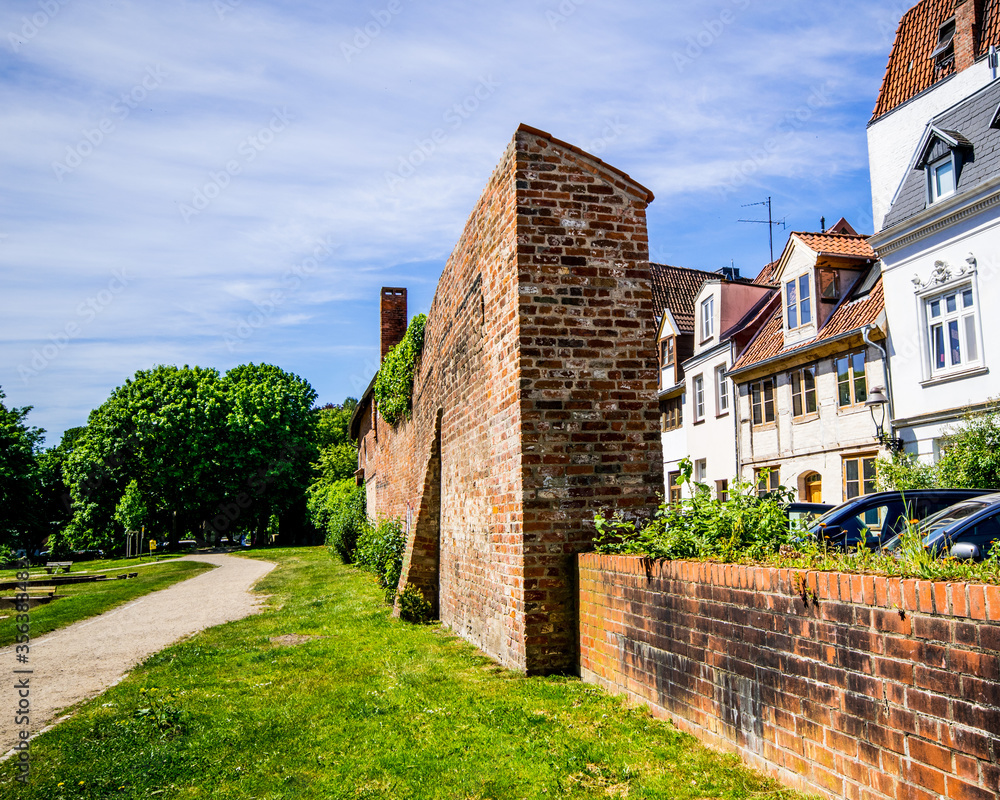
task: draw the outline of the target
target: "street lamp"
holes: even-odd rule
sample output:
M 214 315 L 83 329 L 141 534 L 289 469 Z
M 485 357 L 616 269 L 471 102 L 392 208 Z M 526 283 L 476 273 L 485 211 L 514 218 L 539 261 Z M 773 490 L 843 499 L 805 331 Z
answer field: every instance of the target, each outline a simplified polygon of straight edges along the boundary
M 903 440 L 886 433 L 884 427 L 888 399 L 884 392 L 883 387 L 874 387 L 865 402 L 865 406 L 869 408 L 876 431 L 876 437 L 878 441 L 892 452 L 902 452 L 904 445 Z

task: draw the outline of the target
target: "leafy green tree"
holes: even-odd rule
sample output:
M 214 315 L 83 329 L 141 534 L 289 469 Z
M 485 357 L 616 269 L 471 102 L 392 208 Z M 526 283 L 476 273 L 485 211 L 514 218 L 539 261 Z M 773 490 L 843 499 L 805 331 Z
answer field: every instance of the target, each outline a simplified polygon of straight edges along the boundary
M 228 456 L 226 468 L 230 493 L 227 506 L 220 507 L 224 517 L 238 528 L 252 530 L 255 543 L 263 539 L 271 514 L 277 514 L 283 543 L 296 543 L 303 537 L 306 511 L 305 494 L 312 477 L 312 464 L 317 458 L 317 423 L 313 405 L 317 394 L 308 382 L 273 365 L 251 364 L 234 368 L 225 374 L 224 382 L 228 411 L 225 424 Z M 240 512 L 233 511 L 234 502 Z
M 1000 491 L 1000 402 L 992 401 L 985 411 L 967 414 L 961 423 L 944 438 L 942 456 L 936 464 L 926 464 L 910 454 L 896 454 L 890 459 L 880 459 L 878 463 L 878 477 L 880 488 L 903 490 L 934 487 L 991 489 Z
M 33 549 L 40 545 L 47 534 L 39 512 L 40 488 L 37 457 L 45 430 L 27 425 L 25 420 L 32 407 L 8 408 L 2 401 L 5 395 L 0 389 L 0 543 L 15 549 Z
M 340 405 L 328 404 L 317 410 L 317 445 L 322 451 L 332 446 L 350 443 L 350 421 L 358 402 L 355 398 L 349 397 Z
M 225 485 L 221 464 L 227 459 L 225 435 L 227 405 L 219 373 L 212 368 L 161 366 L 138 372 L 113 392 L 107 401 L 91 413 L 86 430 L 70 454 L 65 471 L 72 493 L 75 513 L 66 535 L 75 546 L 111 548 L 120 541 L 123 531 L 114 516 L 130 483 L 134 481 L 147 509 L 150 530 L 176 544 L 181 534 L 197 529 L 223 494 Z

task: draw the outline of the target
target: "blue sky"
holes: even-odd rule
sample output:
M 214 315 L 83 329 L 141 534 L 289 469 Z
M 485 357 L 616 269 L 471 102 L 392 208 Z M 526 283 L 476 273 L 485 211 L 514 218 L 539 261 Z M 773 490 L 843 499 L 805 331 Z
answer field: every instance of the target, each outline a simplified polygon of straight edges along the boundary
M 865 131 L 897 25 L 908 4 L 818 0 L 812 3 L 729 0 L 701 3 L 583 0 L 508 0 L 502 3 L 308 0 L 7 0 L 0 10 L 0 349 L 0 382 L 8 406 L 34 405 L 28 422 L 46 429 L 50 446 L 136 371 L 162 363 L 227 368 L 250 361 L 275 363 L 308 379 L 326 403 L 360 395 L 377 366 L 379 286 L 408 286 L 411 315 L 429 308 L 440 271 L 490 174 L 521 121 L 599 155 L 655 192 L 648 219 L 652 260 L 705 269 L 734 265 L 753 276 L 768 259 L 767 225 L 737 223 L 740 218 L 766 218 L 766 208 L 741 206 L 773 197 L 774 215 L 792 230 L 814 230 L 845 215 L 861 233 L 872 231 Z M 788 231 L 775 230 L 775 250 L 779 253 Z

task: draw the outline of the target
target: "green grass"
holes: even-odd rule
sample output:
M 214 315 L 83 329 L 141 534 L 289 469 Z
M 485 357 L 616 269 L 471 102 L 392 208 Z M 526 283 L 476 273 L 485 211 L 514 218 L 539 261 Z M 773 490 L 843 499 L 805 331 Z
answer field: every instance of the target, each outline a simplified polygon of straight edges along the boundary
M 213 568 L 210 564 L 188 561 L 165 561 L 164 563 L 131 570 L 138 573 L 136 578 L 124 580 L 112 579 L 90 583 L 72 584 L 55 587 L 58 598 L 47 604 L 38 606 L 29 610 L 32 639 L 72 623 L 106 612 L 139 597 L 186 579 Z M 0 648 L 14 643 L 16 635 L 14 614 L 18 613 L 12 609 L 0 609 L 0 614 L 10 615 L 5 619 L 0 619 Z M 14 590 L 2 592 L 4 596 L 13 596 Z
M 411 626 L 392 619 L 372 578 L 337 562 L 321 547 L 248 554 L 279 563 L 256 587 L 272 597 L 264 613 L 212 629 L 158 653 L 102 696 L 82 706 L 76 716 L 32 742 L 29 786 L 14 783 L 15 764 L 0 766 L 0 799 L 63 800 L 70 798 L 200 798 L 248 800 L 358 798 L 677 798 L 799 798 L 726 756 L 706 750 L 691 737 L 592 686 L 570 678 L 528 678 L 503 670 L 466 643 L 435 626 Z M 279 646 L 270 639 L 289 634 L 313 637 L 292 646 Z
M 153 558 L 147 555 L 140 558 L 134 557 L 130 558 L 102 559 L 74 562 L 69 573 L 58 572 L 53 574 L 63 575 L 67 574 L 72 575 L 101 573 L 107 570 L 134 571 L 138 565 L 148 565 L 168 561 L 188 554 L 184 552 L 174 552 L 167 554 L 161 554 Z M 0 569 L 0 582 L 15 580 L 20 568 Z M 32 579 L 48 577 L 42 565 L 30 567 L 29 571 Z M 64 560 L 73 560 L 69 558 Z

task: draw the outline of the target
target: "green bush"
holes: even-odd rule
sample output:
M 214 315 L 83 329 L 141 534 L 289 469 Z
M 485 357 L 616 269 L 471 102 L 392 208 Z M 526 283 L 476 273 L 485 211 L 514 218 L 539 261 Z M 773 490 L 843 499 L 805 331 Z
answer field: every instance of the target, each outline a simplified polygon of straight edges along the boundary
M 414 585 L 408 585 L 396 596 L 399 608 L 399 615 L 401 620 L 415 624 L 424 624 L 430 621 L 432 608 L 430 602 L 425 599 L 421 590 Z
M 923 463 L 911 454 L 896 454 L 890 459 L 880 459 L 877 463 L 879 488 L 900 490 L 941 487 L 956 488 L 972 488 L 1000 490 L 1000 401 L 994 399 L 984 411 L 966 414 L 962 422 L 944 436 L 940 461 L 933 465 Z
M 368 524 L 359 537 L 354 555 L 354 563 L 361 568 L 374 573 L 379 579 L 381 585 L 386 591 L 386 599 L 391 602 L 394 598 L 401 573 L 406 542 L 401 520 L 397 518 L 380 519 L 376 525 Z
M 373 393 L 379 413 L 391 425 L 395 425 L 404 418 L 409 418 L 412 407 L 412 394 L 417 362 L 423 350 L 424 334 L 427 318 L 423 313 L 413 318 L 402 340 L 386 354 L 377 375 Z
M 728 499 L 724 501 L 713 500 L 709 486 L 691 481 L 692 464 L 688 458 L 681 461 L 681 483 L 688 486 L 691 496 L 674 503 L 661 505 L 650 520 L 643 525 L 626 519 L 618 512 L 610 520 L 599 514 L 594 517 L 598 534 L 595 540 L 598 552 L 643 555 L 656 559 L 713 559 L 729 562 L 746 558 L 759 559 L 777 552 L 792 540 L 785 508 L 791 500 L 791 492 L 783 488 L 759 497 L 755 485 L 737 478 L 732 482 Z
M 307 501 L 307 508 L 313 525 L 318 529 L 324 531 L 326 545 L 336 551 L 345 563 L 351 563 L 359 537 L 369 526 L 366 515 L 364 486 L 358 487 L 352 478 L 330 483 L 320 483 L 311 487 Z

